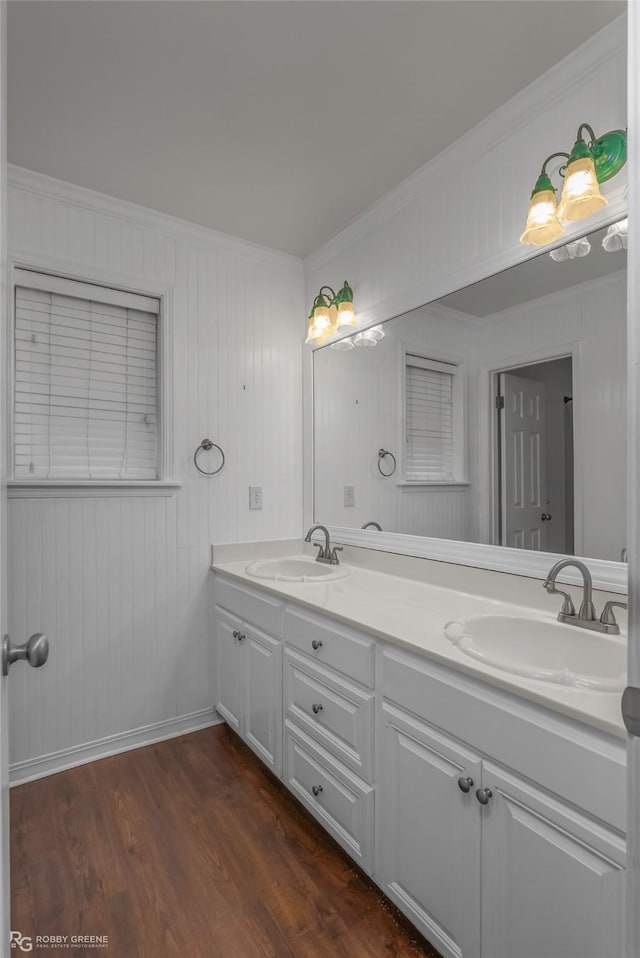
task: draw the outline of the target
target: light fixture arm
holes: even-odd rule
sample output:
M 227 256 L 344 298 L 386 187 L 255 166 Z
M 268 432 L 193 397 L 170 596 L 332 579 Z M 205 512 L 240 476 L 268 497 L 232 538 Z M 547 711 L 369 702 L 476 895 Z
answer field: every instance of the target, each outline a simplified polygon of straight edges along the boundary
M 576 138 L 578 140 L 583 139 L 582 132 L 585 128 L 588 132 L 590 137 L 590 142 L 589 144 L 591 148 L 596 142 L 596 136 L 592 127 L 587 123 L 583 123 L 579 126 Z
M 559 157 L 563 157 L 569 160 L 569 153 L 561 151 L 553 153 L 545 159 L 542 165 L 541 171 L 541 175 L 548 175 L 546 168 L 548 163 L 552 160 Z M 558 168 L 559 175 L 564 177 L 564 172 L 566 168 L 566 164 Z

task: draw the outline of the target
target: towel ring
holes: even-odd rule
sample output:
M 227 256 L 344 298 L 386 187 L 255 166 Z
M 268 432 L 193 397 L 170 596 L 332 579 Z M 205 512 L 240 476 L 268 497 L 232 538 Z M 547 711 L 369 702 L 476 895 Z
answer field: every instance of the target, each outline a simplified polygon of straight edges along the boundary
M 378 452 L 378 458 L 377 467 L 380 474 L 384 477 L 390 477 L 395 473 L 397 464 L 396 462 L 396 458 L 391 452 L 381 448 Z M 389 472 L 385 472 L 381 467 L 382 462 L 386 457 L 390 457 L 393 462 L 392 468 Z
M 201 441 L 194 454 L 193 459 L 195 467 L 202 475 L 209 476 L 213 476 L 219 473 L 225 465 L 225 456 L 221 447 L 208 438 L 206 438 Z M 201 468 L 197 461 L 200 450 L 209 451 L 214 448 L 218 450 L 222 460 L 218 468 L 212 471 L 207 471 Z

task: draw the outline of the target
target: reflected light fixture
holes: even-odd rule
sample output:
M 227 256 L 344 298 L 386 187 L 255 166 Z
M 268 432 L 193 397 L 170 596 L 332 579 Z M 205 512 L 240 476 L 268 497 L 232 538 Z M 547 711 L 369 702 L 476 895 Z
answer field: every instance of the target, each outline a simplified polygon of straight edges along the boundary
M 570 154 L 560 152 L 551 154 L 543 164 L 541 173 L 532 192 L 525 230 L 520 238 L 522 243 L 532 245 L 544 245 L 561 237 L 565 233 L 561 221 L 579 221 L 607 205 L 607 200 L 600 190 L 600 184 L 615 176 L 626 162 L 626 131 L 614 130 L 598 138 L 589 124 L 584 123 L 579 126 L 576 141 Z M 559 206 L 556 210 L 555 189 L 546 171 L 547 164 L 553 159 L 560 156 L 567 158 L 567 164 L 559 168 L 559 174 L 565 179 Z M 582 136 L 585 129 L 591 139 L 587 144 Z
M 378 341 L 385 337 L 385 332 L 379 324 L 378 326 L 371 327 L 360 332 L 354 337 L 355 346 L 370 347 L 376 346 Z
M 618 251 L 622 249 L 627 250 L 628 218 L 624 219 L 616 223 L 610 225 L 605 236 L 602 241 L 602 245 L 605 251 L 610 252 Z
M 549 255 L 554 261 L 559 262 L 587 256 L 591 249 L 591 245 L 587 237 L 581 237 L 579 239 L 550 251 Z
M 358 326 L 353 303 L 353 291 L 345 279 L 343 286 L 337 293 L 329 286 L 322 286 L 314 301 L 308 320 L 306 343 L 317 346 L 321 345 L 339 329 Z

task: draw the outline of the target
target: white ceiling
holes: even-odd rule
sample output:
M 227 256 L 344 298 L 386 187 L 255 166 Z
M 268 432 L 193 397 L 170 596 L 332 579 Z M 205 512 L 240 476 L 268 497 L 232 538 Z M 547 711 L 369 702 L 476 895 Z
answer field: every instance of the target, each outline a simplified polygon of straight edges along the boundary
M 618 0 L 414 0 L 311 0 L 307 2 L 152 0 L 10 1 L 8 16 L 8 156 L 10 162 L 282 250 L 305 256 L 337 233 L 367 207 L 625 9 Z

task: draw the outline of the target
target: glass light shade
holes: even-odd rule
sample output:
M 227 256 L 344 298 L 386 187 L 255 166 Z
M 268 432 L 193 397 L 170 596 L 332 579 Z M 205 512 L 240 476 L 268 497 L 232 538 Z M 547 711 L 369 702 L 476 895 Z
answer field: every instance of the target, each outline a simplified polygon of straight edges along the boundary
M 601 192 L 597 178 L 593 159 L 589 157 L 584 157 L 571 161 L 567 166 L 564 185 L 558 215 L 561 220 L 576 221 L 584 218 L 604 207 L 608 202 Z
M 314 326 L 318 329 L 330 329 L 332 324 L 331 319 L 331 315 L 329 307 L 323 306 L 316 306 L 313 312 L 313 318 Z
M 535 192 L 531 197 L 525 230 L 520 238 L 521 243 L 532 245 L 544 245 L 555 241 L 564 235 L 564 229 L 559 221 L 556 206 L 555 191 L 551 189 Z
M 310 318 L 308 325 L 307 336 L 305 340 L 305 344 L 319 345 L 318 340 L 323 339 L 326 333 L 324 329 L 320 329 L 316 326 L 313 318 Z
M 352 338 L 348 337 L 347 338 L 340 340 L 331 344 L 331 348 L 336 350 L 343 351 L 351 350 L 356 346 Z
M 357 321 L 354 310 L 353 303 L 349 302 L 342 302 L 338 305 L 337 328 L 344 327 L 350 327 L 357 326 Z

